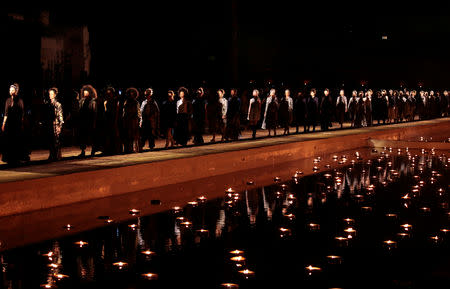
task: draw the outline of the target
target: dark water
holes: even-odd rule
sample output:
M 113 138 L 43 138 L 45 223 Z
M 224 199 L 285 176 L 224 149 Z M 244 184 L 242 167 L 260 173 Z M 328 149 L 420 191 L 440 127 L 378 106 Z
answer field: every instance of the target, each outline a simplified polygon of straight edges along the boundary
M 2 288 L 38 288 L 47 284 L 47 288 L 235 288 L 231 286 L 225 287 L 223 283 L 237 284 L 241 288 L 450 288 L 450 231 L 450 227 L 448 158 L 443 155 L 417 152 L 408 154 L 387 151 L 374 160 L 360 160 L 348 167 L 284 181 L 274 180 L 274 185 L 263 187 L 249 184 L 247 192 L 224 192 L 222 198 L 211 200 L 200 199 L 178 210 L 147 216 L 137 215 L 127 222 L 106 224 L 102 228 L 1 253 L 2 272 L 1 277 Z M 238 271 L 249 269 L 254 274 L 243 274 Z M 231 261 L 235 256 L 242 256 L 240 261 Z M 147 278 L 144 273 L 158 274 Z M 151 255 L 144 254 L 144 250 L 151 250 Z M 79 240 L 88 243 L 80 246 Z

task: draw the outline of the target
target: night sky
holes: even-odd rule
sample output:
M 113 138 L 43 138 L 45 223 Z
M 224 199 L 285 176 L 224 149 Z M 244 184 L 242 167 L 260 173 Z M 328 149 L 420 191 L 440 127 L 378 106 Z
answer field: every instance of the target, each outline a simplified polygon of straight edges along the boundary
M 138 86 L 173 87 L 183 84 L 199 84 L 204 80 L 215 86 L 243 86 L 251 79 L 261 80 L 272 79 L 276 82 L 297 86 L 305 80 L 311 80 L 315 86 L 338 86 L 343 82 L 350 87 L 359 84 L 361 80 L 367 80 L 372 87 L 384 86 L 395 87 L 402 81 L 414 88 L 419 80 L 429 87 L 449 87 L 450 71 L 450 18 L 448 6 L 432 6 L 426 3 L 421 6 L 409 6 L 388 4 L 378 1 L 374 4 L 328 4 L 322 3 L 310 4 L 274 1 L 269 5 L 261 2 L 235 1 L 234 11 L 232 1 L 190 1 L 157 3 L 153 1 L 138 4 L 127 1 L 118 6 L 94 7 L 77 2 L 70 6 L 10 7 L 9 12 L 19 11 L 32 14 L 45 9 L 49 10 L 51 24 L 59 26 L 88 25 L 91 38 L 92 60 L 91 82 L 101 85 L 108 83 L 123 86 L 134 85 Z M 14 46 L 25 45 L 23 40 L 9 46 L 8 57 L 20 58 L 21 54 L 36 53 L 31 46 L 19 49 Z M 238 35 L 233 43 L 233 23 Z M 7 27 L 9 37 L 16 28 Z M 22 60 L 22 68 L 30 64 Z M 388 40 L 381 39 L 384 34 Z

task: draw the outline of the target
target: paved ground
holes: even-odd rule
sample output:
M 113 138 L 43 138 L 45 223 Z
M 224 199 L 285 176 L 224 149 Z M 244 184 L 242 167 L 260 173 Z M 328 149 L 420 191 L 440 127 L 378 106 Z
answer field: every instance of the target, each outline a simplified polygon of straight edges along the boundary
M 421 124 L 429 124 L 449 121 L 450 118 L 445 118 L 433 120 L 398 124 L 383 126 L 384 125 L 354 129 L 336 129 L 324 132 L 318 131 L 314 133 L 298 134 L 294 134 L 267 138 L 267 131 L 260 130 L 257 135 L 257 140 L 250 140 L 251 132 L 245 130 L 242 135 L 241 140 L 233 142 L 219 142 L 198 146 L 179 147 L 171 149 L 163 149 L 164 145 L 164 140 L 157 140 L 155 151 L 146 151 L 141 153 L 123 155 L 79 158 L 75 157 L 81 152 L 77 147 L 68 147 L 63 149 L 63 160 L 51 163 L 45 162 L 48 156 L 48 152 L 43 150 L 33 151 L 31 158 L 31 164 L 23 167 L 11 168 L 4 164 L 0 164 L 0 182 L 6 182 L 64 174 L 76 172 L 132 165 L 142 163 L 196 156 L 227 151 L 239 150 L 243 150 L 255 147 L 267 146 L 285 143 L 298 142 L 315 139 L 331 138 L 339 136 L 357 134 L 372 131 L 390 129 L 388 128 L 413 126 Z M 211 137 L 207 134 L 204 138 L 208 143 Z M 345 128 L 349 128 L 349 124 L 345 124 Z M 337 123 L 332 126 L 337 128 Z M 88 148 L 87 153 L 91 152 Z

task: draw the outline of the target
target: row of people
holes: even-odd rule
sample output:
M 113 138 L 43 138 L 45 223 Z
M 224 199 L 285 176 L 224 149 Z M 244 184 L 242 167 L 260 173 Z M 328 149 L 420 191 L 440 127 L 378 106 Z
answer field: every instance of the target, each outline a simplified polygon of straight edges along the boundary
M 447 116 L 449 111 L 449 96 L 448 91 L 439 92 L 407 90 L 352 91 L 351 96 L 347 98 L 343 89 L 334 97 L 327 88 L 318 93 L 316 89 L 301 90 L 292 98 L 290 89 L 284 89 L 280 96 L 275 88 L 270 89 L 267 95 L 260 96 L 260 90 L 253 88 L 251 98 L 239 97 L 236 89 L 231 89 L 228 98 L 224 89 L 219 89 L 214 93 L 208 93 L 202 86 L 191 95 L 186 87 L 181 87 L 177 91 L 169 90 L 164 100 L 156 99 L 152 88 L 145 89 L 142 96 L 137 88 L 127 88 L 123 96 L 112 87 L 107 87 L 100 96 L 92 85 L 84 85 L 75 104 L 76 117 L 74 120 L 81 151 L 80 156 L 85 156 L 87 146 L 92 145 L 91 156 L 100 151 L 106 155 L 137 152 L 141 152 L 147 143 L 150 149 L 155 148 L 155 140 L 160 137 L 165 138 L 165 147 L 185 146 L 193 135 L 193 144 L 201 144 L 205 142 L 203 136 L 208 131 L 212 136 L 211 142 L 215 142 L 218 134 L 222 141 L 238 139 L 244 126 L 251 129 L 254 139 L 259 128 L 268 130 L 268 136 L 277 135 L 277 128 L 281 128 L 284 134 L 289 134 L 292 126 L 299 132 L 299 127 L 303 127 L 303 132 L 315 131 L 318 124 L 322 130 L 328 130 L 334 121 L 339 122 L 341 129 L 345 121 L 350 121 L 352 127 L 371 126 L 375 119 L 379 124 L 414 120 L 417 115 L 420 119 Z M 2 157 L 5 162 L 18 162 L 28 158 L 23 147 L 23 102 L 18 96 L 19 86 L 13 83 L 10 87 L 10 96 L 6 102 L 2 129 L 5 141 Z M 46 134 L 49 140 L 50 160 L 57 160 L 61 158 L 61 134 L 64 122 L 62 105 L 58 102 L 58 88 L 49 88 L 48 93 L 49 98 L 47 114 L 49 129 Z

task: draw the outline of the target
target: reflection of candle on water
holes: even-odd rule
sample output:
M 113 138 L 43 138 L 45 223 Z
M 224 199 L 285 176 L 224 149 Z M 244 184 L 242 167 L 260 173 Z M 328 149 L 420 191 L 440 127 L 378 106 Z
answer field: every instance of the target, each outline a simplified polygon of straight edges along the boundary
M 395 241 L 391 240 L 387 240 L 383 242 L 386 247 L 386 248 L 390 250 L 391 249 L 396 248 L 397 244 Z
M 114 265 L 112 266 L 115 266 L 120 270 L 127 266 L 128 264 L 128 263 L 120 261 L 112 264 Z
M 233 250 L 229 252 L 230 254 L 235 255 L 239 255 L 244 253 L 244 251 L 240 250 L 236 250 L 238 249 L 234 250 Z
M 70 277 L 68 275 L 60 274 L 54 274 L 54 277 L 58 279 L 58 280 L 62 280 L 62 279 Z
M 65 230 L 69 231 L 74 228 L 73 227 L 71 224 L 66 224 L 64 227 Z
M 156 280 L 158 278 L 158 274 L 152 273 L 145 273 L 140 275 L 142 276 L 142 277 L 148 280 Z
M 89 244 L 87 243 L 89 242 L 81 241 L 81 240 L 77 242 L 74 243 L 77 245 L 81 248 Z
M 410 231 L 412 229 L 412 225 L 410 224 L 402 224 L 401 227 L 402 227 L 404 231 Z
M 241 274 L 247 279 L 250 277 L 254 276 L 255 273 L 252 271 L 248 269 L 243 269 L 245 270 L 237 271 Z
M 137 224 L 130 224 L 127 226 L 133 230 L 136 230 L 137 226 Z
M 221 286 L 221 288 L 234 289 L 240 288 L 239 287 L 239 285 L 234 283 L 222 283 Z
M 343 219 L 346 224 L 349 225 L 353 225 L 355 221 L 354 219 L 350 218 L 347 218 Z
M 46 284 L 42 284 L 41 287 L 44 288 L 51 288 L 54 286 L 52 284 L 48 283 Z
M 188 202 L 188 205 L 194 206 L 194 207 L 198 205 L 198 202 L 196 201 L 192 201 Z
M 147 256 L 153 255 L 156 254 L 156 253 L 150 250 L 145 250 L 141 251 L 141 253 Z
M 276 183 L 280 182 L 281 180 L 281 178 L 279 177 L 275 177 L 274 180 Z
M 319 231 L 320 229 L 320 224 L 314 223 L 309 223 L 308 226 L 309 230 L 312 231 Z
M 186 228 L 188 228 L 192 226 L 192 222 L 187 221 L 180 223 L 180 224 Z
M 310 265 L 304 268 L 306 269 L 308 275 L 310 276 L 314 273 L 312 272 L 320 272 L 321 270 L 321 268 L 319 267 L 314 266 Z
M 410 234 L 409 233 L 401 232 L 397 234 L 400 238 L 400 239 L 404 240 L 409 238 L 410 236 Z
M 335 237 L 335 239 L 338 243 L 339 246 L 347 246 L 348 244 L 348 238 L 340 236 L 336 236 L 338 237 Z
M 59 267 L 59 265 L 55 263 L 51 263 L 47 265 L 49 267 L 55 269 Z
M 343 231 L 347 233 L 347 238 L 350 239 L 354 238 L 356 235 L 356 230 L 354 228 L 351 227 L 347 228 Z
M 327 257 L 328 263 L 331 264 L 341 264 L 342 262 L 342 258 L 339 256 L 334 255 L 330 255 L 328 256 Z
M 245 263 L 245 257 L 239 255 L 237 256 L 231 257 L 230 260 L 234 262 L 236 267 L 242 267 Z
M 129 214 L 134 215 L 132 216 L 139 214 L 140 214 L 140 210 L 136 209 L 132 208 L 134 209 L 131 209 L 129 210 Z
M 279 228 L 280 233 L 280 237 L 282 238 L 288 236 L 292 235 L 291 234 L 291 230 L 288 228 L 280 227 L 282 228 Z

